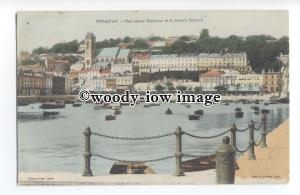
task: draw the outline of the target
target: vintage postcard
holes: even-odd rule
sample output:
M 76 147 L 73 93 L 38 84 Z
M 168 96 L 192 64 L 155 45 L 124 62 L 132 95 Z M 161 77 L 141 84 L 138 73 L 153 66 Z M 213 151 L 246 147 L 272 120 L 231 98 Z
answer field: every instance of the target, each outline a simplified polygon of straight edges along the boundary
M 244 10 L 234 11 L 28 11 L 16 13 L 17 33 L 16 85 L 17 95 L 17 183 L 21 185 L 91 185 L 132 184 L 136 185 L 163 184 L 262 184 L 287 183 L 289 178 L 289 26 L 288 11 L 280 10 Z

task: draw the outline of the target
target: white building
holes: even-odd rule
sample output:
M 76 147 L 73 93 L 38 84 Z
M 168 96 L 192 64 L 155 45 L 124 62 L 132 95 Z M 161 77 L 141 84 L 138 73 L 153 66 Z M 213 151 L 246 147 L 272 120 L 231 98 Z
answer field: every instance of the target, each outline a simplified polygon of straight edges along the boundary
M 171 54 L 169 55 L 152 55 L 150 58 L 149 68 L 148 71 L 152 73 L 155 72 L 174 71 L 196 71 L 197 69 L 197 56 L 193 55 L 185 55 Z
M 224 74 L 223 73 L 220 77 L 220 85 L 227 86 L 231 85 L 235 85 L 236 83 L 237 77 L 242 74 L 240 74 L 239 71 L 235 70 L 231 70 L 232 69 L 228 70 L 223 70 Z
M 224 73 L 223 71 L 216 70 L 212 70 L 200 75 L 199 77 L 200 87 L 204 90 L 214 90 L 215 88 L 215 87 L 223 85 L 222 84 L 221 75 L 225 74 Z
M 245 86 L 252 87 L 258 87 L 262 88 L 263 86 L 263 75 L 261 74 L 242 74 L 238 75 L 236 79 L 236 83 L 234 84 L 241 86 L 241 87 Z
M 198 65 L 197 63 L 198 70 L 222 69 L 233 69 L 238 70 L 242 72 L 251 72 L 251 68 L 252 67 L 248 66 L 247 55 L 246 53 L 227 53 L 223 54 L 219 53 L 210 53 L 212 54 L 204 53 L 200 53 L 198 56 Z
M 133 64 L 129 63 L 123 63 L 125 64 L 119 63 L 115 64 L 112 64 L 111 67 L 111 72 L 114 73 L 122 73 L 122 74 L 126 72 L 133 72 Z

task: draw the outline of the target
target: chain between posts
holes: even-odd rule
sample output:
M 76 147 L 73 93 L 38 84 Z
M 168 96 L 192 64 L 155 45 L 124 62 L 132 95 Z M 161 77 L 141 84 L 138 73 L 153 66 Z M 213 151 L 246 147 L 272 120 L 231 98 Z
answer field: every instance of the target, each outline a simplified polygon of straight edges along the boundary
M 111 157 L 106 156 L 99 154 L 93 153 L 92 156 L 98 157 L 104 159 L 114 161 L 128 163 L 139 163 L 143 162 L 145 163 L 150 162 L 154 162 L 161 161 L 173 158 L 174 156 L 174 155 L 158 158 L 154 159 L 140 160 L 123 160 Z
M 182 155 L 186 157 L 199 158 L 204 158 L 214 156 L 214 154 L 204 155 L 196 155 L 188 154 L 184 154 Z
M 262 143 L 264 137 L 262 136 L 261 135 L 260 141 L 256 144 L 256 143 L 253 145 L 258 146 Z
M 107 135 L 99 133 L 93 132 L 90 134 L 95 135 L 101 137 L 112 139 L 123 140 L 143 140 L 156 139 L 169 136 L 176 134 L 174 132 L 160 135 L 145 137 L 122 137 Z
M 239 132 L 243 132 L 247 131 L 250 127 L 249 125 L 247 128 L 241 129 L 237 129 L 236 127 L 236 131 Z
M 260 130 L 264 123 L 263 120 L 257 128 L 254 127 L 254 130 Z
M 235 148 L 236 151 L 240 153 L 244 153 L 248 151 L 250 149 L 249 145 L 246 149 L 242 150 L 241 150 L 236 147 Z
M 184 131 L 183 130 L 183 134 L 185 134 L 191 137 L 202 139 L 206 139 L 215 138 L 223 135 L 231 131 L 231 129 L 230 129 L 226 131 L 216 135 L 210 136 L 199 136 L 188 133 Z

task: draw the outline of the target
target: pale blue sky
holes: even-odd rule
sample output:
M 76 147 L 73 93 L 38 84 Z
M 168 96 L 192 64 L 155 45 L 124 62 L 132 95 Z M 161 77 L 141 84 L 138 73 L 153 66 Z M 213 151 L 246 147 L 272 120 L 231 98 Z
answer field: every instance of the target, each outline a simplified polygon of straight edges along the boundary
M 96 36 L 97 41 L 109 38 L 123 37 L 127 35 L 135 37 L 145 37 L 151 35 L 170 36 L 193 35 L 198 35 L 203 28 L 208 28 L 212 36 L 218 36 L 225 37 L 232 34 L 243 36 L 255 34 L 267 34 L 275 37 L 288 36 L 288 11 L 129 11 L 125 12 L 117 11 L 102 11 L 96 12 L 19 12 L 17 15 L 17 35 L 18 51 L 25 50 L 31 51 L 32 49 L 40 46 L 49 47 L 58 42 L 75 40 L 73 39 L 82 40 L 87 32 L 93 32 Z M 146 22 L 144 23 L 125 23 L 125 20 L 133 20 L 136 19 L 144 20 L 151 19 L 173 19 L 173 22 L 153 23 Z M 118 24 L 100 24 L 95 21 L 105 19 L 119 20 Z M 174 22 L 175 19 L 190 19 L 198 20 L 194 22 Z

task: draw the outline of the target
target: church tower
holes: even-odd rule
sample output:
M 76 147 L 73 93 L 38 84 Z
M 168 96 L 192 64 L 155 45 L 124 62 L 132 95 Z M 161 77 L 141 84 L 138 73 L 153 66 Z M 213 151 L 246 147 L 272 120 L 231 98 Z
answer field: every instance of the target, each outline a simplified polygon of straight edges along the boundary
M 96 44 L 95 46 L 96 39 L 94 34 L 90 32 L 85 36 L 85 68 L 90 68 L 92 64 L 96 63 L 95 62 L 96 54 Z

